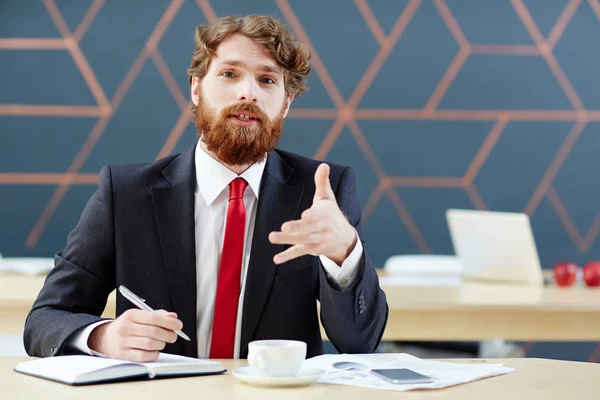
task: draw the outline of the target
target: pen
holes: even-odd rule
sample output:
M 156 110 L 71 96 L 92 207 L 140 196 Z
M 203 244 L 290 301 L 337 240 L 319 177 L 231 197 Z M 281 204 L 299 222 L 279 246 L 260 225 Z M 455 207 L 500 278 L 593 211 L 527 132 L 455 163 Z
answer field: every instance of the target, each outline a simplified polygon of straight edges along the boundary
M 156 311 L 146 304 L 144 299 L 141 298 L 124 286 L 120 285 L 118 289 L 121 294 L 139 308 L 143 310 L 154 312 Z M 185 333 L 180 330 L 175 330 L 175 333 L 182 338 L 190 342 L 190 339 Z

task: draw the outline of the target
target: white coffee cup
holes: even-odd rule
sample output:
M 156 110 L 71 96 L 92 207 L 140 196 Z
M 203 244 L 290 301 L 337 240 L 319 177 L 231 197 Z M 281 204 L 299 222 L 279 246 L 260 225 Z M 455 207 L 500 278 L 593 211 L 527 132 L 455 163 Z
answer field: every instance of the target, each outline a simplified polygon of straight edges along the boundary
M 252 367 L 261 371 L 265 374 L 271 376 L 293 376 L 298 373 L 306 357 L 307 346 L 305 342 L 292 340 L 258 340 L 249 343 L 248 363 Z

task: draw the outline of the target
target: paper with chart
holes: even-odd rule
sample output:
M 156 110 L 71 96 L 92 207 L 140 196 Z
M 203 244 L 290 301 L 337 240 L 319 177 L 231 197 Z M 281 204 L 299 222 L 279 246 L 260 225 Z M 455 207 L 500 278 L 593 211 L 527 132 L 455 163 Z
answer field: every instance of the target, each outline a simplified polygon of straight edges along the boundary
M 417 389 L 437 389 L 513 372 L 514 369 L 505 367 L 501 364 L 490 364 L 483 361 L 479 363 L 455 363 L 425 360 L 407 354 L 395 353 L 377 353 L 373 354 L 358 354 L 324 355 L 311 358 L 306 360 L 304 365 L 323 369 L 326 373 L 316 381 L 322 383 L 355 386 L 386 390 L 405 391 Z M 396 384 L 390 383 L 372 374 L 370 369 L 390 369 L 392 368 L 407 368 L 433 378 L 433 382 L 418 384 Z

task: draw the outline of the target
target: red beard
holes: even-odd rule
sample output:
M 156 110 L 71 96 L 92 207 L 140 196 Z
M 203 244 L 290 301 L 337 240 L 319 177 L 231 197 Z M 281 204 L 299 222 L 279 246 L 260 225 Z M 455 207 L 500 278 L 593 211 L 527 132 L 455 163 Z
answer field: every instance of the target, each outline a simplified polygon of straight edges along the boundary
M 249 165 L 263 160 L 267 153 L 275 149 L 281 137 L 283 129 L 283 118 L 284 106 L 276 118 L 271 121 L 259 107 L 252 103 L 241 103 L 223 109 L 217 117 L 207 106 L 200 94 L 196 113 L 194 117 L 196 126 L 207 149 L 222 162 L 228 165 Z M 242 126 L 233 121 L 231 115 L 240 113 L 245 111 L 251 113 L 259 120 L 250 126 Z

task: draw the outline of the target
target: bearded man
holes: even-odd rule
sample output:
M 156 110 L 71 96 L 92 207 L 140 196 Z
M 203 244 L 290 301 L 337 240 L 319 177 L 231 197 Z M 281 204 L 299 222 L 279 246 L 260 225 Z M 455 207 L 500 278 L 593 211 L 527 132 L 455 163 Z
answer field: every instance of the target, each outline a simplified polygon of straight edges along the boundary
M 247 358 L 249 341 L 261 339 L 295 339 L 307 343 L 307 358 L 324 353 L 318 311 L 327 336 L 338 351 L 346 353 L 372 353 L 378 346 L 387 322 L 388 309 L 386 299 L 360 237 L 361 210 L 355 194 L 355 174 L 351 168 L 320 162 L 276 149 L 283 130 L 283 122 L 295 97 L 306 91 L 306 78 L 310 70 L 310 54 L 282 23 L 268 16 L 253 15 L 245 17 L 226 17 L 196 28 L 195 49 L 188 72 L 192 102 L 191 111 L 200 138 L 187 153 L 171 155 L 150 164 L 106 166 L 101 169 L 99 186 L 87 204 L 76 227 L 69 234 L 66 247 L 55 255 L 55 267 L 51 270 L 25 322 L 24 343 L 29 355 L 42 357 L 69 354 L 85 354 L 145 362 L 156 360 L 160 351 L 199 358 Z M 144 299 L 156 312 L 137 309 L 130 301 L 118 294 L 115 320 L 101 318 L 109 293 L 123 285 Z M 191 340 L 179 339 L 176 330 L 182 330 Z

